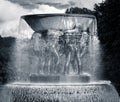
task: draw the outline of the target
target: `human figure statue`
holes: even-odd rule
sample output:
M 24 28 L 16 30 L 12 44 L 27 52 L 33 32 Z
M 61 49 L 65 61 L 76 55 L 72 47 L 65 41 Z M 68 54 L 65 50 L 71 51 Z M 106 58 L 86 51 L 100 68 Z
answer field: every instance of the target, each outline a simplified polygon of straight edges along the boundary
M 77 27 L 74 27 L 74 28 L 70 30 L 66 30 L 64 33 L 64 37 L 63 38 L 64 44 L 63 44 L 65 52 L 64 50 L 64 53 L 66 58 L 65 63 L 64 70 L 64 74 L 69 74 L 70 68 L 71 65 L 74 70 L 75 68 L 76 67 L 80 66 L 79 63 L 80 65 L 79 61 L 80 62 L 78 58 L 78 50 L 77 52 L 78 48 L 77 50 L 77 44 L 76 46 L 78 38 L 77 40 L 76 37 L 76 36 L 80 35 L 79 30 Z M 75 66 L 75 63 L 77 63 L 77 66 Z
M 66 59 L 67 63 L 66 61 L 65 72 L 67 68 L 67 74 L 68 72 L 69 74 L 68 70 L 69 71 L 71 70 L 69 69 L 71 64 L 73 70 L 75 71 L 75 68 L 80 69 L 81 67 L 81 61 L 79 57 L 79 52 L 77 46 L 77 42 L 78 44 L 77 40 L 79 39 L 76 38 L 77 36 L 82 37 L 80 35 L 79 28 L 75 27 L 73 28 L 75 29 L 69 30 L 67 37 L 67 43 L 69 47 L 69 52 L 67 56 L 67 61 Z M 77 71 L 76 73 L 78 73 Z
M 33 48 L 32 46 L 33 50 L 33 55 L 34 53 L 32 60 L 31 58 L 32 62 L 32 67 L 37 68 L 37 73 L 40 74 L 44 74 L 43 70 L 44 72 L 43 68 L 44 70 L 45 62 L 44 54 L 46 43 L 44 40 L 43 38 L 42 40 L 42 34 L 37 32 L 33 32 L 35 33 L 32 35 L 31 41 Z
M 59 60 L 58 45 L 59 36 L 63 34 L 62 32 L 58 30 L 58 31 L 56 30 L 50 29 L 48 30 L 44 32 L 45 31 L 34 32 L 33 37 L 32 35 L 31 41 L 33 48 L 32 46 L 33 50 L 33 55 L 34 53 L 32 60 L 31 58 L 32 62 L 31 62 L 33 67 L 36 68 L 37 68 L 38 75 L 39 74 L 43 74 L 47 75 L 52 74 L 57 74 L 58 69 L 57 68 L 59 64 Z
M 82 58 L 85 54 L 87 50 L 87 46 L 89 39 L 89 35 L 87 31 L 83 31 L 82 34 L 82 36 L 80 40 L 79 48 L 77 49 L 79 49 L 77 55 L 78 53 L 78 60 L 81 67 L 78 68 L 78 74 L 82 74 L 82 69 L 83 71 L 82 66 L 81 60 Z
M 65 36 L 64 47 L 66 54 L 65 53 L 66 57 L 66 61 L 64 69 L 64 73 L 67 74 L 69 74 L 70 68 L 71 65 L 74 71 L 76 68 L 76 73 L 77 75 L 82 74 L 82 70 L 81 59 L 83 56 L 85 54 L 87 45 L 86 46 L 89 37 L 88 33 L 84 31 L 82 33 L 81 27 L 77 27 L 71 30 L 68 30 L 68 33 L 66 30 Z
M 34 59 L 37 60 L 32 62 L 35 62 L 35 67 L 39 70 L 37 72 L 40 74 L 57 74 L 59 69 L 58 70 L 60 62 L 61 54 L 65 56 L 65 61 L 64 68 L 63 70 L 64 74 L 69 74 L 70 70 L 71 67 L 77 75 L 82 74 L 82 70 L 81 59 L 86 52 L 87 44 L 89 36 L 87 31 L 86 30 L 82 31 L 80 27 L 74 27 L 73 29 L 64 31 L 64 32 L 62 31 L 50 29 L 45 32 L 45 34 L 44 34 L 41 32 L 35 32 L 32 37 L 31 40 L 33 44 L 33 50 L 35 57 Z M 62 38 L 62 44 L 59 44 L 59 38 Z
M 48 50 L 47 54 L 48 54 L 47 58 L 48 62 L 45 64 L 48 65 L 48 70 L 50 74 L 57 74 L 57 70 L 59 63 L 59 55 L 57 47 L 58 47 L 58 39 L 61 34 L 61 32 L 57 30 L 51 29 L 49 29 L 47 33 L 47 39 L 46 37 L 47 41 L 47 50 Z

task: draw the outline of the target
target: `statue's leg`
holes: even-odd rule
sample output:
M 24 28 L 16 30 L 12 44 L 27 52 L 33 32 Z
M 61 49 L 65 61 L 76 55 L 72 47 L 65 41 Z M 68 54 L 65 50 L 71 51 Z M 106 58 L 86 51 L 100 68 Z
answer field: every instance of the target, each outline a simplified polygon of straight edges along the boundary
M 66 73 L 69 74 L 69 69 L 70 65 L 69 67 L 71 58 L 71 52 L 69 52 L 69 55 L 68 53 L 65 65 L 64 71 L 65 75 Z
M 44 67 L 43 71 L 44 69 L 44 74 L 46 74 L 46 68 L 47 70 L 46 66 L 47 68 L 47 62 L 48 64 L 47 59 L 45 54 L 45 62 Z
M 41 51 L 39 51 L 39 57 L 38 55 L 39 61 L 38 62 L 39 72 L 38 70 L 39 74 L 43 74 L 43 69 L 45 61 L 44 62 L 43 52 Z
M 42 68 L 41 64 L 42 65 L 41 61 L 40 52 L 38 58 L 38 65 L 39 63 L 38 68 L 39 66 L 38 70 L 39 68 L 38 73 L 41 74 L 41 66 Z
M 51 74 L 55 74 L 56 72 L 56 57 L 55 52 L 53 52 L 51 53 L 50 62 L 51 60 L 50 67 L 50 72 Z
M 46 52 L 45 59 L 45 63 L 44 72 L 45 74 L 49 74 L 50 62 L 49 54 L 47 53 Z
M 45 74 L 46 68 L 46 59 L 45 52 L 43 50 L 42 57 L 42 61 L 41 59 L 42 67 L 41 65 L 42 71 L 41 75 L 42 74 Z
M 51 59 L 49 60 L 51 60 L 50 67 L 50 74 L 55 74 L 55 55 L 51 55 Z M 53 54 L 54 54 L 54 53 L 53 52 Z
M 39 55 L 39 51 L 35 51 L 34 50 L 35 54 L 33 62 L 33 67 L 32 65 L 33 69 L 34 67 L 33 72 L 36 71 L 35 73 L 38 74 L 40 74 L 40 70 L 39 63 L 40 65 L 39 60 L 40 62 Z
M 79 50 L 77 50 L 76 53 L 76 59 L 78 67 L 76 68 L 78 68 L 77 73 L 78 74 L 82 74 L 82 70 L 81 59 L 81 55 Z
M 54 61 L 54 71 L 53 69 L 54 73 L 56 73 L 60 70 L 58 69 L 59 61 L 59 55 L 56 49 L 54 47 L 54 52 L 55 56 Z
M 74 47 L 72 45 L 71 57 L 71 61 L 70 62 L 72 66 L 73 71 L 76 72 L 77 67 L 76 64 L 76 52 Z
M 42 55 L 41 64 L 41 74 L 44 74 L 45 63 L 45 59 Z
M 51 74 L 51 66 L 52 68 L 51 64 L 53 59 L 53 56 L 51 56 L 51 53 L 48 57 L 48 61 L 47 70 L 48 75 Z

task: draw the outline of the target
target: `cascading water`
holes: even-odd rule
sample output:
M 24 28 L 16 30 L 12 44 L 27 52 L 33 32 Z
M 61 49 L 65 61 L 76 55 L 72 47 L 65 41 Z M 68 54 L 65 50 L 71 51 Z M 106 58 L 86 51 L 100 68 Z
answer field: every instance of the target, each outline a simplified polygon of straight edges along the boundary
M 54 14 L 49 14 L 41 15 L 27 15 L 21 17 L 20 25 L 20 29 L 19 33 L 20 33 L 23 39 L 17 39 L 14 52 L 14 59 L 16 59 L 12 64 L 14 65 L 13 69 L 16 74 L 15 78 L 16 78 L 15 82 L 5 85 L 0 89 L 1 91 L 0 95 L 3 96 L 0 100 L 0 102 L 119 102 L 119 97 L 115 89 L 109 81 L 99 81 L 96 75 L 97 71 L 100 72 L 99 70 L 101 66 L 101 54 L 100 50 L 99 41 L 96 35 L 96 20 L 94 16 L 88 15 L 76 15 Z
M 32 16 L 28 20 L 26 16 L 24 19 L 21 19 L 20 26 L 20 31 L 21 37 L 24 33 L 23 38 L 28 35 L 31 36 L 30 39 L 26 40 L 25 39 L 16 42 L 16 48 L 15 52 L 17 61 L 16 59 L 15 63 L 16 69 L 18 73 L 17 77 L 19 77 L 18 80 L 26 80 L 22 78 L 28 78 L 26 77 L 28 76 L 37 74 L 40 75 L 49 75 L 49 77 L 56 75 L 55 76 L 55 77 L 63 75 L 65 76 L 69 76 L 83 74 L 81 75 L 86 74 L 86 76 L 90 76 L 86 73 L 90 73 L 92 75 L 94 75 L 94 73 L 98 68 L 100 64 L 100 53 L 99 50 L 97 51 L 93 48 L 97 48 L 92 44 L 94 43 L 98 45 L 96 46 L 100 45 L 97 43 L 99 43 L 95 35 L 93 36 L 95 29 L 95 19 L 93 21 L 88 15 L 86 18 L 82 17 L 76 17 L 72 16 L 70 17 L 59 15 L 61 16 L 51 17 L 52 15 L 51 16 L 46 19 L 47 18 L 42 18 L 42 20 L 38 20 L 37 16 Z M 91 79 L 94 79 L 94 76 L 91 76 Z M 27 25 L 31 22 L 30 26 Z M 31 27 L 33 31 L 31 31 L 30 27 Z M 97 62 L 96 59 L 97 58 L 99 59 Z M 23 77 L 24 75 L 28 75 L 24 77 Z M 23 75 L 20 77 L 18 76 Z M 36 22 L 36 24 L 33 23 Z M 35 79 L 37 79 L 36 76 Z M 28 24 L 25 23 L 27 22 Z

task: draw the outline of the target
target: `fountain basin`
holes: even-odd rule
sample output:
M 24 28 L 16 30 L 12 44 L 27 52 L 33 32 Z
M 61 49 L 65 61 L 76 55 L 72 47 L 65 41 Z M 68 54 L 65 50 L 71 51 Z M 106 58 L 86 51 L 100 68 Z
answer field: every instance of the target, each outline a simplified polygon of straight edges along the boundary
M 94 20 L 96 19 L 95 16 L 84 14 L 85 15 L 80 14 L 82 15 L 76 14 L 37 14 L 35 15 L 25 15 L 20 18 L 23 19 L 24 19 L 26 23 L 30 26 L 33 31 L 37 32 L 50 29 L 58 29 L 60 30 L 73 29 L 74 26 L 76 25 L 76 26 L 80 24 L 81 25 L 85 27 L 89 27 L 93 21 L 95 24 Z
M 115 89 L 113 85 L 108 81 L 98 81 L 100 82 L 82 83 L 13 83 L 5 85 L 6 86 L 1 86 L 1 91 L 0 96 L 1 94 L 0 101 L 1 102 L 119 102 L 119 98 L 118 94 Z

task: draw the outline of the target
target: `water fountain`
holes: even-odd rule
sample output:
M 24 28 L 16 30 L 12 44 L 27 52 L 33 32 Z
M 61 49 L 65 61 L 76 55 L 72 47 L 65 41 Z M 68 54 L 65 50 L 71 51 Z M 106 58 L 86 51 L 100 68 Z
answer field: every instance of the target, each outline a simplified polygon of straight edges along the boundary
M 13 71 L 16 72 L 16 78 L 15 82 L 4 85 L 0 88 L 0 96 L 1 94 L 0 102 L 119 102 L 119 98 L 118 94 L 113 86 L 110 81 L 103 81 L 98 80 L 96 75 L 94 73 L 98 71 L 99 72 L 100 59 L 99 44 L 96 34 L 96 20 L 94 16 L 90 15 L 56 14 L 39 14 L 35 15 L 26 15 L 21 17 L 19 34 L 20 33 L 23 39 L 17 39 L 14 53 L 15 53 L 14 59 L 17 59 L 13 63 L 14 67 Z M 23 38 L 26 37 L 28 38 Z

